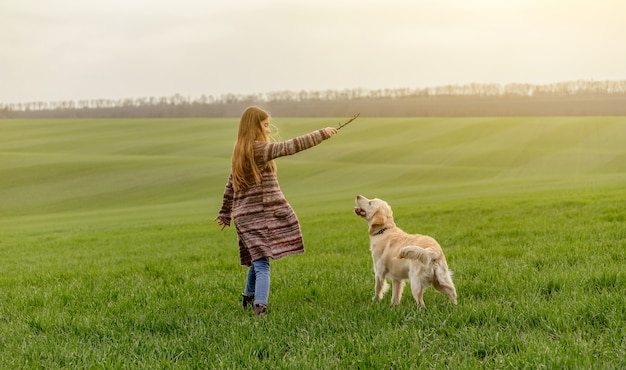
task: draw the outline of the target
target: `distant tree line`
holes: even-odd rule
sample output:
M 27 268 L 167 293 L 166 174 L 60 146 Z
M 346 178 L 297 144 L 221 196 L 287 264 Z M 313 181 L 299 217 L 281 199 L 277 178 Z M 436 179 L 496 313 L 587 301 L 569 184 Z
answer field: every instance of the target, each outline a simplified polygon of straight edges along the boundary
M 278 91 L 255 94 L 240 94 L 204 95 L 194 98 L 177 94 L 167 97 L 149 97 L 118 99 L 96 99 L 72 101 L 11 103 L 0 103 L 0 118 L 99 118 L 218 117 L 238 117 L 247 105 L 260 105 L 268 109 L 275 116 L 307 117 L 344 116 L 358 112 L 368 116 L 492 116 L 557 115 L 626 115 L 626 80 L 610 81 L 595 81 L 580 80 L 543 85 L 516 83 L 503 85 L 499 84 L 484 84 L 448 85 L 428 88 L 366 89 L 361 88 L 337 90 L 307 91 Z

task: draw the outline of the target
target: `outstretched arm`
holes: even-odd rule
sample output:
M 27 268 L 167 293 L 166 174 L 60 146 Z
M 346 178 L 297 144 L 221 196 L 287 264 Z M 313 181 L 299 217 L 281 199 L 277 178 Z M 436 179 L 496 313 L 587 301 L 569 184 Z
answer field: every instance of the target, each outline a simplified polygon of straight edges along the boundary
M 262 157 L 264 162 L 272 160 L 276 158 L 295 154 L 299 152 L 313 147 L 328 139 L 337 133 L 337 129 L 333 127 L 328 127 L 323 129 L 317 130 L 305 135 L 299 136 L 289 140 L 275 143 L 259 142 L 255 142 L 255 152 Z

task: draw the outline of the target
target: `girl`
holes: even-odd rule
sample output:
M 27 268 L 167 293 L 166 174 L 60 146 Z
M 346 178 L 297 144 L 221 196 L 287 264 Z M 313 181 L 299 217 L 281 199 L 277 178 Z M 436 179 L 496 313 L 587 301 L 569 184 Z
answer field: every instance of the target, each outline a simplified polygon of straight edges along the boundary
M 247 280 L 243 295 L 243 308 L 253 305 L 256 316 L 266 315 L 270 285 L 270 270 L 269 259 L 278 259 L 287 255 L 304 253 L 304 249 L 301 230 L 297 217 L 281 191 L 276 176 L 275 158 L 294 154 L 317 145 L 337 133 L 337 128 L 329 127 L 282 142 L 270 142 L 270 115 L 260 108 L 253 106 L 246 109 L 241 116 L 237 138 L 233 151 L 231 163 L 231 171 L 224 192 L 222 206 L 215 221 L 221 226 L 221 230 L 230 225 L 231 218 L 235 223 L 238 238 L 240 261 L 241 265 L 248 266 Z

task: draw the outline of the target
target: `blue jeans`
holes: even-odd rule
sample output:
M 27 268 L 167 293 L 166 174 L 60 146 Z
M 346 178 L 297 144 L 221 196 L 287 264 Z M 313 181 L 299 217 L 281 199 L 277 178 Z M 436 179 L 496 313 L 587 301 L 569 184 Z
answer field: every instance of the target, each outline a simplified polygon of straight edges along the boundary
M 247 277 L 246 285 L 244 293 L 247 295 L 254 295 L 254 305 L 259 304 L 268 305 L 268 301 L 270 285 L 270 265 L 268 257 L 252 262 L 252 266 L 249 267 Z

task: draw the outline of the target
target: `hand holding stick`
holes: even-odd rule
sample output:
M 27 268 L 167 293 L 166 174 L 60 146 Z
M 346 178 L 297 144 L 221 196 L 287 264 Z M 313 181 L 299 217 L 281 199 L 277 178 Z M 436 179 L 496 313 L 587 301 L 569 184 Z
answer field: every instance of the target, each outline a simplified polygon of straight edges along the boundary
M 344 127 L 357 118 L 360 114 L 361 113 L 356 113 L 352 118 L 347 121 L 343 123 L 340 123 L 337 129 L 338 130 Z

